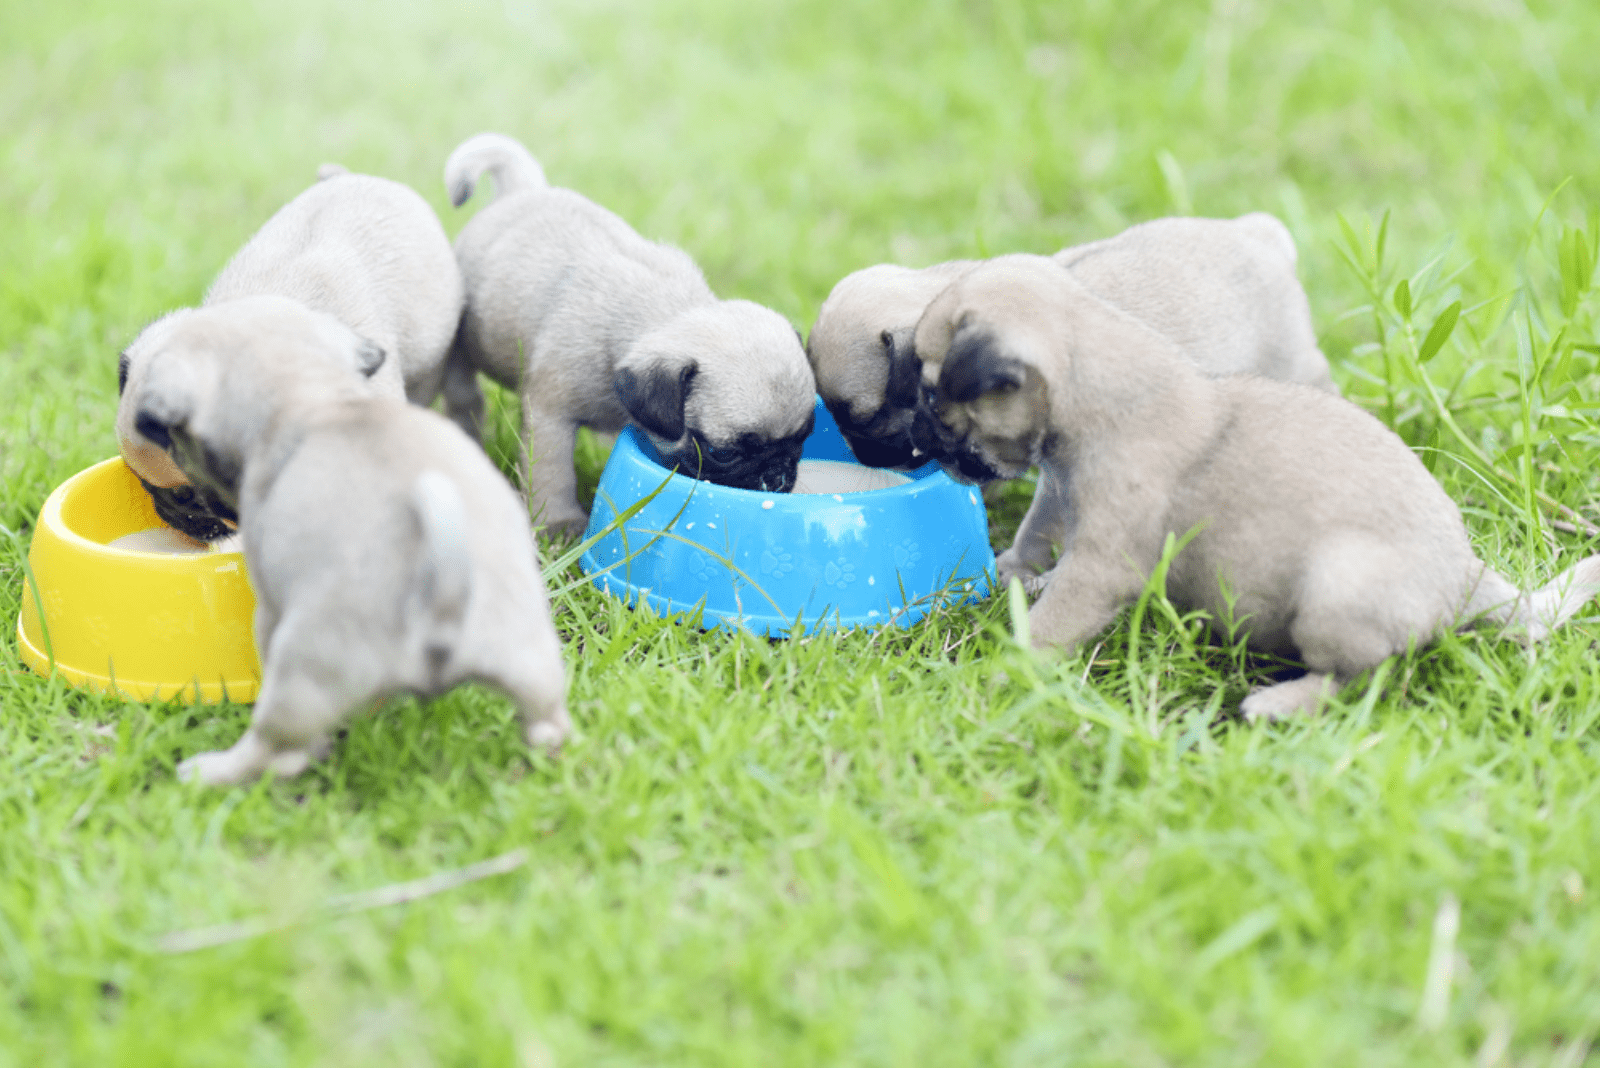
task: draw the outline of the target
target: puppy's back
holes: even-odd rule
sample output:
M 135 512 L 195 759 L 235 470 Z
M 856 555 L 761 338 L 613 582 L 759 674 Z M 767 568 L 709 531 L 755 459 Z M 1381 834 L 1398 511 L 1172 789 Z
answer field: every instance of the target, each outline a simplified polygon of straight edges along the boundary
M 291 457 L 256 499 L 241 501 L 253 573 L 278 603 L 294 603 L 296 587 L 354 583 L 369 592 L 390 591 L 387 598 L 352 599 L 351 612 L 374 612 L 380 629 L 389 630 L 405 613 L 427 533 L 419 523 L 415 505 L 419 477 L 430 471 L 448 480 L 468 520 L 461 531 L 471 563 L 473 591 L 537 586 L 543 604 L 529 520 L 515 493 L 478 446 L 447 419 L 430 410 L 386 398 L 363 398 L 329 406 L 318 414 Z
M 1237 219 L 1167 218 L 1141 223 L 1111 238 L 1062 250 L 1054 256 L 1085 288 L 1176 342 L 1201 369 L 1211 374 L 1253 373 L 1334 390 L 1327 362 L 1317 345 L 1308 301 L 1295 273 L 1294 244 L 1285 227 L 1269 214 L 1255 213 Z
M 222 269 L 203 300 L 208 305 L 246 296 L 273 294 L 291 297 L 312 308 L 332 315 L 385 348 L 394 363 L 392 374 L 405 381 L 436 363 L 453 336 L 463 301 L 460 273 L 440 221 L 427 202 L 405 184 L 373 176 L 347 173 L 324 177 L 274 214 Z
M 632 340 L 687 309 L 716 301 L 695 261 L 680 249 L 645 239 L 617 215 L 571 190 L 551 186 L 502 197 L 480 211 L 458 235 L 455 250 L 467 296 L 461 338 L 471 362 L 511 389 L 537 364 L 557 368 L 573 359 L 584 365 L 605 354 L 623 353 Z

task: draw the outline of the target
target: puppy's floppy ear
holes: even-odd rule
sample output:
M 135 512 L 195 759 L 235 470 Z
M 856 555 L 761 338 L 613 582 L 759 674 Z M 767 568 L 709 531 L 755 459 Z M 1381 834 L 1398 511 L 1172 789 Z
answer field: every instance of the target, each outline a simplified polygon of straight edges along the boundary
M 635 422 L 661 439 L 675 441 L 685 433 L 685 407 L 698 367 L 694 361 L 690 361 L 675 368 L 660 363 L 638 372 L 626 367 L 619 369 L 614 375 L 613 386 L 618 398 Z
M 383 365 L 387 357 L 386 351 L 375 342 L 364 337 L 360 337 L 355 352 L 357 368 L 364 377 L 371 378 Z
M 137 408 L 134 419 L 134 428 L 143 437 L 157 447 L 170 453 L 173 447 L 173 430 L 185 428 L 192 413 L 192 402 L 184 395 L 169 391 L 159 395 L 146 395 Z
M 914 350 L 912 333 L 908 331 L 894 332 L 885 329 L 879 336 L 888 362 L 888 373 L 885 390 L 885 403 L 887 407 L 898 409 L 911 409 L 917 405 L 922 365 Z
M 130 357 L 127 351 L 120 353 L 118 364 L 118 391 L 119 397 L 125 392 L 130 368 Z
M 955 340 L 942 366 L 938 387 L 944 398 L 957 403 L 968 403 L 987 393 L 1020 387 L 1024 381 L 1023 364 L 1016 358 L 1004 355 L 996 337 L 987 331 L 959 334 Z

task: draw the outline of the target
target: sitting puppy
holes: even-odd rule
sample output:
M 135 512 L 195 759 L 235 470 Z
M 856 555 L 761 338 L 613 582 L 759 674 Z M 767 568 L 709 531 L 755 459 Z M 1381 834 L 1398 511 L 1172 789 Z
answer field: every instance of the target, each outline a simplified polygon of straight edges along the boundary
M 1247 372 L 1335 391 L 1327 362 L 1316 342 L 1307 298 L 1295 274 L 1297 255 L 1292 236 L 1278 219 L 1262 212 L 1234 219 L 1166 218 L 1139 224 L 1109 239 L 1068 248 L 1052 256 L 1088 291 L 1167 337 L 1202 371 L 1212 375 Z M 972 269 L 978 261 L 953 261 L 918 270 L 883 264 L 855 272 L 838 282 L 820 310 L 807 347 L 820 392 L 858 459 L 867 465 L 908 468 L 938 457 L 938 434 L 918 428 L 916 413 L 921 366 L 911 336 L 923 309 L 949 284 Z M 1002 586 L 1015 574 L 1035 593 L 1064 535 L 1062 489 L 1043 471 L 1033 501 L 1010 547 L 996 559 Z M 994 477 L 992 472 L 973 470 L 966 475 L 981 482 Z
M 372 389 L 427 405 L 442 390 L 457 392 L 461 385 L 447 380 L 446 360 L 459 320 L 463 299 L 459 270 L 438 217 L 423 199 L 403 184 L 326 165 L 319 172 L 319 181 L 279 210 L 232 258 L 208 289 L 202 307 L 220 306 L 246 296 L 274 294 L 292 298 L 312 309 L 334 315 L 390 356 L 370 372 Z M 122 456 L 152 495 L 158 514 L 171 526 L 199 540 L 212 542 L 226 535 L 236 518 L 227 506 L 191 483 L 162 449 L 138 433 L 135 406 L 124 399 L 118 407 L 117 429 Z M 152 324 L 121 354 L 118 371 L 120 395 L 141 383 L 150 354 L 159 350 L 167 319 Z M 477 389 L 467 373 L 466 389 Z
M 445 178 L 453 204 L 464 204 L 485 171 L 493 177 L 497 197 L 462 229 L 455 246 L 468 293 L 457 352 L 467 363 L 521 394 L 526 486 L 531 509 L 552 532 L 581 531 L 588 520 L 575 495 L 574 437 L 579 425 L 615 432 L 630 420 L 648 434 L 666 464 L 724 485 L 783 493 L 792 487 L 803 442 L 812 429 L 814 383 L 797 333 L 778 313 L 744 300 L 718 301 L 694 262 L 682 250 L 643 239 L 621 219 L 576 193 L 547 185 L 539 165 L 518 142 L 500 134 L 479 134 L 460 145 L 446 163 Z M 463 418 L 481 418 L 481 398 Z
M 569 732 L 562 661 L 523 504 L 477 445 L 445 418 L 397 398 L 371 395 L 361 376 L 381 353 L 342 323 L 284 297 L 255 297 L 173 314 L 146 353 L 144 372 L 125 394 L 141 434 L 164 450 L 193 483 L 237 510 L 256 603 L 255 634 L 264 674 L 250 729 L 231 749 L 194 756 L 180 765 L 179 776 L 218 785 L 247 781 L 270 769 L 281 777 L 297 774 L 326 747 L 329 732 L 358 707 L 398 691 L 434 696 L 463 681 L 479 680 L 505 690 L 517 704 L 528 743 L 555 749 Z
M 1166 593 L 1180 609 L 1205 609 L 1220 632 L 1234 618 L 1257 651 L 1299 656 L 1309 674 L 1253 693 L 1242 704 L 1246 717 L 1274 717 L 1317 707 L 1328 690 L 1415 644 L 1479 619 L 1501 623 L 1529 641 L 1540 639 L 1600 591 L 1600 556 L 1586 559 L 1540 590 L 1526 595 L 1475 557 L 1456 506 L 1399 438 L 1363 410 L 1324 391 L 1248 375 L 1209 379 L 1168 338 L 1093 296 L 1056 262 L 1039 256 L 1006 256 L 974 269 L 934 299 L 914 332 L 925 385 L 946 448 L 1003 478 L 1038 464 L 1055 478 L 1070 514 L 1066 547 L 1029 618 L 1034 644 L 1072 649 L 1104 627 L 1120 608 L 1136 599 L 1162 556 L 1166 537 L 1197 533 L 1170 565 Z

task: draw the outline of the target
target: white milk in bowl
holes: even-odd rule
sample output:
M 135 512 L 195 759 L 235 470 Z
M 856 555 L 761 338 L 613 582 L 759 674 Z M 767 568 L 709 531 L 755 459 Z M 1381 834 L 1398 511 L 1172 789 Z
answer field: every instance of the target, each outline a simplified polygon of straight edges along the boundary
M 232 535 L 213 544 L 195 540 L 174 529 L 166 527 L 157 527 L 128 534 L 111 541 L 109 547 L 129 551 L 182 555 L 200 554 L 211 552 L 236 552 L 242 549 L 239 536 Z
M 886 469 L 871 468 L 850 462 L 812 459 L 804 459 L 799 462 L 796 482 L 792 492 L 815 494 L 851 493 L 888 488 L 908 483 L 911 479 L 904 474 Z

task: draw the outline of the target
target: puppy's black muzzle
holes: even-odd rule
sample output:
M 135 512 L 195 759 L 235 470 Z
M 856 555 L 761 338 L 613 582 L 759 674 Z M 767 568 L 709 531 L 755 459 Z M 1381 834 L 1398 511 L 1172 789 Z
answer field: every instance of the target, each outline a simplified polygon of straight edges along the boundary
M 929 461 L 930 457 L 918 456 L 910 431 L 913 412 L 907 409 L 882 408 L 868 419 L 858 421 L 852 417 L 849 403 L 824 399 L 825 403 L 856 459 L 867 467 L 911 470 Z
M 238 517 L 234 509 L 212 494 L 192 486 L 182 486 L 166 488 L 152 486 L 141 478 L 140 482 L 151 496 L 156 512 L 164 522 L 195 539 L 210 542 L 229 536 L 236 528 Z
M 1003 478 L 997 470 L 972 451 L 963 438 L 953 433 L 935 413 L 938 400 L 936 392 L 924 390 L 917 409 L 911 435 L 916 448 L 939 462 L 944 471 L 958 481 L 968 484 L 980 484 Z
M 780 439 L 764 440 L 753 434 L 744 434 L 734 446 L 715 448 L 692 430 L 685 445 L 660 453 L 664 465 L 696 478 L 735 488 L 777 493 L 790 492 L 795 485 L 802 449 L 813 428 L 813 420 L 809 420 L 800 432 Z
M 150 495 L 158 516 L 169 525 L 198 540 L 210 542 L 229 536 L 237 528 L 238 512 L 222 495 L 200 484 L 157 488 L 140 477 L 140 482 Z M 139 410 L 134 424 L 140 435 L 168 453 L 179 467 L 191 472 L 196 469 L 193 464 L 186 466 L 182 456 L 199 457 L 200 466 L 210 481 L 225 487 L 231 493 L 237 486 L 239 474 L 237 465 L 226 462 L 209 448 L 199 444 L 180 431 L 175 435 L 175 427 L 163 422 L 154 412 Z

